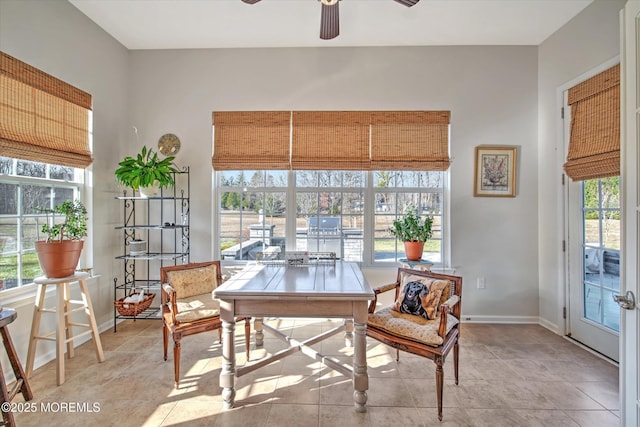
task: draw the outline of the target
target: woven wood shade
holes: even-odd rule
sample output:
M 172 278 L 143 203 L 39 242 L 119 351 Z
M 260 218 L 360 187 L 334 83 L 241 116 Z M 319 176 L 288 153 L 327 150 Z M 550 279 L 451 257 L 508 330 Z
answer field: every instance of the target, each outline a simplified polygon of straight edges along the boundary
M 449 151 L 449 135 L 450 111 L 378 111 L 371 113 L 371 169 L 378 170 L 427 170 L 440 171 L 447 170 L 450 164 Z
M 568 102 L 571 106 L 571 125 L 570 138 L 567 161 L 564 165 L 565 172 L 574 181 L 620 175 L 620 69 L 617 65 L 569 89 Z
M 214 153 L 212 162 L 215 170 L 266 170 L 289 169 L 290 125 L 291 113 L 287 111 L 262 111 L 258 112 L 213 112 L 214 136 Z
M 370 113 L 357 111 L 307 111 L 303 112 L 293 112 L 292 121 L 292 170 L 368 170 L 370 166 L 369 153 L 369 129 Z
M 90 95 L 0 51 L 0 147 L 2 155 L 27 160 L 84 168 L 93 163 L 89 145 L 89 115 L 92 99 Z

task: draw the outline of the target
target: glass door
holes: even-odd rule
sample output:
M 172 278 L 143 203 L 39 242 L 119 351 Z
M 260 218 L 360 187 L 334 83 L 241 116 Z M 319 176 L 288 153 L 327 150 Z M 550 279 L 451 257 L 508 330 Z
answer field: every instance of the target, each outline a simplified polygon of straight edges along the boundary
M 616 361 L 619 353 L 620 309 L 612 296 L 620 293 L 620 180 L 617 176 L 569 183 L 569 249 L 568 254 L 569 276 L 569 301 L 568 334 L 574 339 Z

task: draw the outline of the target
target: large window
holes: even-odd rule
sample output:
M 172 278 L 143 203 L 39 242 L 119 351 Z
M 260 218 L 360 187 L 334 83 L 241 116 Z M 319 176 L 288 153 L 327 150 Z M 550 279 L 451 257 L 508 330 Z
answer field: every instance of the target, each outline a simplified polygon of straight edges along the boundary
M 434 217 L 434 232 L 432 240 L 427 243 L 423 257 L 437 264 L 444 264 L 443 227 L 446 221 L 444 198 L 447 172 L 401 171 L 217 171 L 218 247 L 221 260 L 252 260 L 260 253 L 278 253 L 288 250 L 323 252 L 335 252 L 339 258 L 348 261 L 362 262 L 366 265 L 393 262 L 404 257 L 404 247 L 387 231 L 395 218 L 410 210 Z
M 40 231 L 47 218 L 39 209 L 52 207 L 65 201 L 79 198 L 80 187 L 83 177 L 83 170 L 71 167 L 0 157 L 0 280 L 5 290 L 22 286 L 33 282 L 33 278 L 42 275 L 35 249 L 35 241 L 46 238 Z

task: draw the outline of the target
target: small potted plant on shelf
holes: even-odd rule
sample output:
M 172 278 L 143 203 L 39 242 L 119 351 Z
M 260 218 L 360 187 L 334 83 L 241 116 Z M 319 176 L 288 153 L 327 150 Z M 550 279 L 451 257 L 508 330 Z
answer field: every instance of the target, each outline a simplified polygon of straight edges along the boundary
M 47 235 L 47 239 L 34 242 L 41 268 L 48 278 L 60 278 L 73 275 L 77 267 L 84 242 L 83 238 L 87 236 L 87 224 L 88 220 L 86 207 L 78 200 L 73 201 L 66 201 L 52 209 L 48 208 L 38 210 L 52 215 L 43 226 L 40 230 Z M 56 223 L 56 217 L 63 216 L 63 222 Z
M 406 256 L 409 261 L 419 261 L 421 260 L 425 242 L 431 238 L 432 234 L 433 217 L 427 215 L 424 219 L 417 215 L 414 208 L 408 208 L 405 215 L 394 220 L 392 226 L 387 230 L 396 238 L 404 242 L 405 252 Z
M 174 174 L 180 171 L 173 164 L 175 157 L 171 156 L 160 159 L 158 155 L 153 149 L 143 146 L 141 152 L 135 157 L 126 156 L 114 173 L 119 183 L 132 188 L 140 192 L 141 196 L 146 197 L 156 194 L 159 188 L 165 188 L 175 185 Z

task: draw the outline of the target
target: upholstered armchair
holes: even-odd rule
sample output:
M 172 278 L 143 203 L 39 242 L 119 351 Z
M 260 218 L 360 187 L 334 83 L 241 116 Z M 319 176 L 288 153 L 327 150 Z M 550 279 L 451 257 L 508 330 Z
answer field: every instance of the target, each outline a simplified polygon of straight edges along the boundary
M 448 354 L 453 350 L 455 384 L 458 385 L 458 371 L 462 277 L 401 268 L 398 273 L 396 282 L 374 289 L 375 297 L 370 306 L 367 327 L 367 335 L 396 349 L 396 360 L 399 360 L 399 351 L 401 350 L 431 359 L 435 364 L 436 389 L 438 417 L 442 421 L 442 407 L 444 378 L 443 365 Z M 393 304 L 376 311 L 378 294 L 395 290 L 395 299 Z
M 163 267 L 160 268 L 163 329 L 164 360 L 167 361 L 168 341 L 169 332 L 174 340 L 174 367 L 175 387 L 178 389 L 180 374 L 181 339 L 186 336 L 217 329 L 220 341 L 222 323 L 220 318 L 219 301 L 213 298 L 212 292 L 222 281 L 221 266 L 219 260 Z M 245 339 L 247 360 L 249 359 L 250 347 L 250 318 L 240 318 L 245 320 Z

